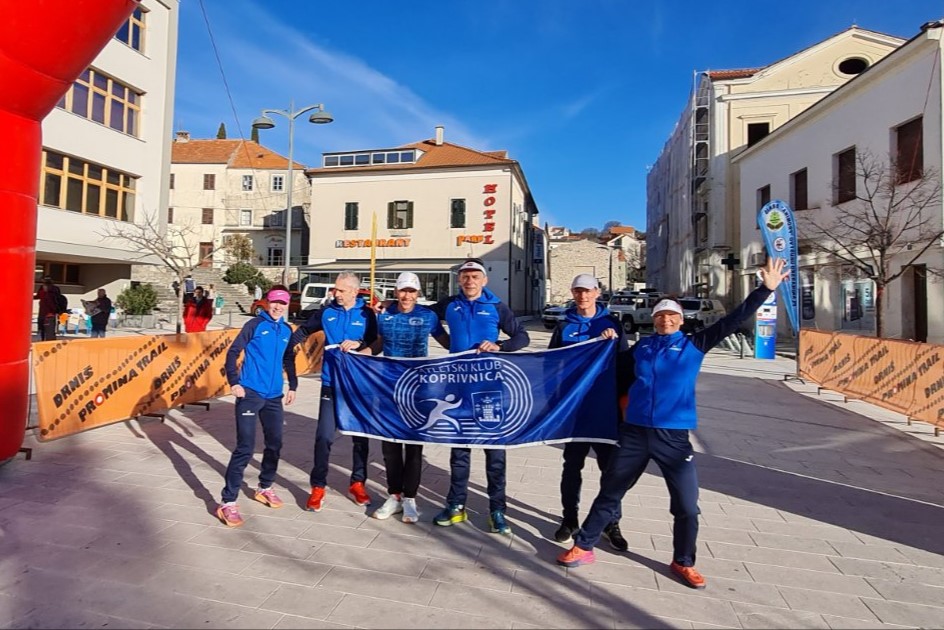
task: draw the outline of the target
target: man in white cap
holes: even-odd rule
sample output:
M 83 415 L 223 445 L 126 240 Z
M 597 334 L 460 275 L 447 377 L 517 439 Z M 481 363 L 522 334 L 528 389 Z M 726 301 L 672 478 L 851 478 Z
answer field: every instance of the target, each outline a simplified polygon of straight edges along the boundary
M 604 304 L 598 302 L 600 295 L 599 283 L 593 275 L 582 272 L 573 278 L 571 289 L 574 306 L 566 310 L 564 321 L 560 322 L 551 337 L 549 349 L 564 347 L 599 337 L 617 340 L 613 350 L 617 353 L 617 391 L 625 391 L 628 381 L 625 365 L 628 358 L 629 346 L 622 329 Z M 554 536 L 556 542 L 568 542 L 579 528 L 578 510 L 582 479 L 581 472 L 591 448 L 595 451 L 598 468 L 604 474 L 617 448 L 613 444 L 574 441 L 566 443 L 563 450 L 563 466 L 560 487 L 563 514 L 561 523 Z M 617 551 L 628 551 L 628 544 L 620 530 L 619 523 L 621 512 L 618 505 L 613 521 L 603 530 L 603 535 Z M 618 400 L 613 400 L 613 422 L 618 421 Z M 576 424 L 584 419 L 577 417 Z
M 428 341 L 431 336 L 444 348 L 449 349 L 449 336 L 432 310 L 416 303 L 421 289 L 419 277 L 410 271 L 399 274 L 396 283 L 396 301 L 377 317 L 378 337 L 364 353 L 376 354 L 382 350 L 385 357 L 415 358 L 428 356 Z M 423 446 L 419 444 L 403 444 L 395 442 L 382 441 L 382 449 L 387 475 L 388 497 L 384 504 L 373 513 L 373 518 L 384 519 L 401 512 L 403 523 L 416 523 L 420 517 L 415 499 L 420 485 Z
M 430 308 L 434 313 L 448 324 L 450 336 L 450 352 L 460 352 L 476 349 L 482 352 L 512 352 L 524 348 L 530 341 L 528 334 L 519 324 L 513 312 L 486 287 L 488 281 L 486 268 L 482 260 L 470 257 L 458 267 L 459 294 L 442 299 Z M 471 450 L 467 448 L 453 448 L 450 457 L 451 480 L 445 507 L 433 520 L 438 526 L 450 526 L 467 520 L 466 504 L 470 470 Z M 506 535 L 512 533 L 505 517 L 506 504 L 505 495 L 506 465 L 505 449 L 485 449 L 487 485 L 489 500 L 489 526 L 491 532 Z M 499 343 L 499 332 L 505 333 L 509 338 Z
M 735 332 L 743 321 L 752 316 L 788 274 L 784 272 L 785 260 L 769 258 L 766 267 L 761 270 L 764 284 L 751 292 L 743 303 L 713 325 L 687 337 L 680 329 L 683 321 L 683 308 L 673 299 L 660 300 L 653 308 L 655 334 L 638 341 L 630 351 L 628 405 L 620 431 L 619 447 L 602 479 L 600 490 L 575 539 L 575 545 L 556 559 L 561 566 L 574 567 L 595 562 L 593 550 L 603 530 L 613 519 L 625 494 L 640 479 L 650 459 L 656 462 L 668 487 L 673 524 L 673 560 L 668 568 L 684 584 L 692 588 L 704 588 L 706 580 L 695 568 L 696 546 L 698 527 L 698 486 L 694 451 L 689 438 L 689 431 L 697 427 L 695 392 L 696 381 L 704 356 L 727 336 Z

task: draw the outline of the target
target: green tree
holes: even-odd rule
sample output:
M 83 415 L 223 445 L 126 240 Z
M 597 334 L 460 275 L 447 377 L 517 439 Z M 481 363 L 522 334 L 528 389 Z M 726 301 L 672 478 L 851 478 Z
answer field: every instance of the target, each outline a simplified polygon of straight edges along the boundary
M 251 141 L 254 142 L 258 144 L 259 142 L 259 129 L 255 127 L 253 127 L 251 133 Z
M 225 123 L 221 121 L 217 134 L 217 139 L 226 139 L 226 132 Z
M 252 240 L 248 235 L 242 234 L 234 234 L 229 236 L 224 246 L 225 252 L 237 262 L 249 262 L 253 257 L 255 253 L 255 249 Z
M 255 287 L 259 286 L 265 291 L 271 287 L 272 282 L 261 273 L 258 269 L 248 262 L 238 262 L 228 267 L 223 276 L 224 281 L 230 284 L 244 284 L 250 291 L 254 291 Z
M 158 303 L 158 297 L 156 292 L 151 284 L 133 284 L 121 292 L 116 299 L 116 305 L 124 310 L 125 313 L 131 315 L 146 315 L 151 313 Z

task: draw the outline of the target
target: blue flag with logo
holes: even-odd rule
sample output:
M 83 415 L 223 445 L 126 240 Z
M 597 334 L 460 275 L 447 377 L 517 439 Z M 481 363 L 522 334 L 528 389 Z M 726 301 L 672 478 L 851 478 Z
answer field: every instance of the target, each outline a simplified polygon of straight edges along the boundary
M 388 358 L 341 352 L 336 346 L 325 350 L 325 359 L 331 366 L 337 425 L 341 433 L 407 443 L 435 443 L 463 447 L 509 448 L 528 445 L 575 441 L 617 443 L 618 434 L 618 409 L 615 372 L 615 340 L 592 340 L 562 348 L 532 353 L 481 353 L 473 351 L 432 358 Z
M 768 256 L 772 258 L 782 258 L 786 260 L 786 268 L 790 273 L 779 286 L 781 299 L 794 332 L 799 334 L 799 281 L 797 231 L 794 215 L 789 205 L 780 200 L 773 200 L 764 205 L 758 213 L 758 223 Z

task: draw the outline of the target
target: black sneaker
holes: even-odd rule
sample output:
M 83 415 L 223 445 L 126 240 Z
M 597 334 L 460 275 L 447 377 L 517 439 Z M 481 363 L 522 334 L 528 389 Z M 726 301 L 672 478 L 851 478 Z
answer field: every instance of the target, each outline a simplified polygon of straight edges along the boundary
M 578 523 L 565 520 L 563 520 L 560 526 L 556 531 L 553 538 L 558 542 L 562 543 L 570 541 L 579 527 Z
M 618 523 L 612 523 L 603 530 L 603 537 L 607 539 L 613 549 L 622 552 L 628 551 L 629 546 L 627 541 L 621 533 L 620 528 Z

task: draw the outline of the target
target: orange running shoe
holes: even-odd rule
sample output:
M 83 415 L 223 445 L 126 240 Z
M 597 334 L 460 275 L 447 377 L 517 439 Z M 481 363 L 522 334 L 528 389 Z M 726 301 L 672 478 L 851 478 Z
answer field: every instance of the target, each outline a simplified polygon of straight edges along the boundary
M 686 585 L 692 588 L 697 589 L 705 588 L 706 582 L 703 576 L 693 567 L 689 567 L 683 566 L 673 561 L 670 566 L 671 571 Z
M 355 503 L 360 506 L 367 506 L 371 504 L 371 499 L 367 492 L 363 482 L 354 482 L 350 485 L 348 494 Z
M 313 487 L 309 498 L 307 502 L 306 509 L 307 511 L 320 512 L 323 506 L 325 499 L 325 487 Z
M 584 550 L 575 545 L 571 549 L 561 554 L 557 558 L 557 564 L 562 566 L 574 568 L 586 564 L 590 564 L 595 562 L 595 556 L 593 550 Z

